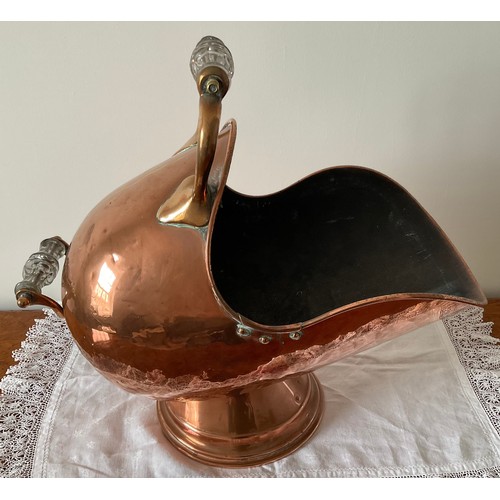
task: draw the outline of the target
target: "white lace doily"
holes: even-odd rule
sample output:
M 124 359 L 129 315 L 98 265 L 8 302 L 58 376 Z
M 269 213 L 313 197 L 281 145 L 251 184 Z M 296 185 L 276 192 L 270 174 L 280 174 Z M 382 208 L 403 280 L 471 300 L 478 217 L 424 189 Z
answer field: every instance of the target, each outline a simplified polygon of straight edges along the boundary
M 141 443 L 130 442 L 130 463 L 144 455 L 148 445 L 165 460 L 163 468 L 137 468 L 127 463 L 127 455 L 118 462 L 109 458 L 110 450 L 130 434 L 126 426 L 129 421 L 139 422 L 149 428 L 155 427 L 154 402 L 117 390 L 93 370 L 79 353 L 64 322 L 49 310 L 45 310 L 46 318 L 35 321 L 20 349 L 12 354 L 17 364 L 11 367 L 1 382 L 0 411 L 0 477 L 29 477 L 60 476 L 131 476 L 135 472 L 142 477 L 157 474 L 165 476 L 170 471 L 177 476 L 302 477 L 311 475 L 333 477 L 414 476 L 465 477 L 500 477 L 500 342 L 491 336 L 492 324 L 482 322 L 482 308 L 469 307 L 431 327 L 422 334 L 412 333 L 319 371 L 318 376 L 324 384 L 327 408 L 325 419 L 336 418 L 332 426 L 322 424 L 323 434 L 292 456 L 275 465 L 234 472 L 195 465 L 185 460 L 163 443 L 155 447 L 155 439 L 161 440 L 161 433 L 156 428 L 145 434 Z M 418 421 L 414 428 L 397 420 L 406 414 L 399 408 L 408 404 L 402 397 L 411 396 L 411 400 L 432 396 L 432 374 L 427 373 L 424 391 L 421 396 L 414 380 L 427 365 L 436 372 L 435 376 L 448 378 L 435 386 L 437 391 L 443 391 L 448 413 L 469 411 L 471 415 L 458 415 L 454 421 L 463 423 L 456 433 L 450 432 L 450 450 L 432 449 L 435 443 L 426 443 L 425 436 L 412 436 L 411 432 L 421 432 Z M 106 433 L 92 437 L 92 427 L 76 426 L 68 435 L 61 437 L 56 425 L 84 397 L 95 398 L 98 418 L 109 409 L 108 423 L 121 419 L 120 411 L 126 411 L 123 428 L 110 430 L 109 444 Z M 383 385 L 383 396 L 392 408 L 384 408 L 363 392 L 361 382 L 379 377 L 391 383 Z M 467 432 L 477 426 L 487 449 L 484 453 L 473 449 L 468 456 L 454 458 L 455 449 L 467 448 Z M 378 439 L 352 433 L 351 441 L 344 441 L 343 424 L 348 429 L 362 424 L 365 418 L 374 425 Z M 418 414 L 414 419 L 441 419 L 437 405 L 418 413 L 425 401 L 415 402 L 406 412 Z M 386 449 L 388 440 L 392 440 L 393 463 L 385 454 L 380 467 L 370 465 L 381 449 Z M 398 371 L 394 376 L 379 368 L 393 358 Z M 414 453 L 417 448 L 418 467 L 407 466 L 405 460 Z M 353 378 L 352 386 L 343 390 L 338 377 Z M 395 397 L 390 397 L 391 384 L 403 384 L 405 380 L 411 385 L 394 388 Z M 398 414 L 388 424 L 383 412 Z M 110 398 L 118 401 L 116 409 L 109 405 Z M 453 411 L 453 394 L 460 399 Z M 89 397 L 82 390 L 93 386 Z M 93 469 L 89 465 L 100 461 L 102 465 Z M 69 465 L 56 464 L 65 457 Z M 86 433 L 84 437 L 85 447 L 77 439 Z M 413 359 L 417 371 L 411 373 Z M 366 388 L 367 395 L 377 389 Z M 439 464 L 441 453 L 447 456 Z M 366 370 L 365 379 L 358 374 Z M 334 434 L 338 427 L 341 438 Z M 371 441 L 355 443 L 355 439 Z M 475 434 L 468 441 L 476 442 Z M 363 450 L 363 457 L 355 448 Z M 445 446 L 442 440 L 437 448 Z
M 443 321 L 455 350 L 476 395 L 491 423 L 500 436 L 500 349 L 499 340 L 491 336 L 492 330 L 492 323 L 483 323 L 483 310 L 479 308 L 469 308 L 451 317 L 443 319 Z M 443 474 L 444 477 L 500 477 L 500 466 L 492 468 L 465 472 L 458 474 Z
M 73 345 L 72 339 L 65 322 L 48 309 L 44 311 L 47 318 L 35 320 L 35 324 L 29 330 L 19 350 L 13 352 L 13 357 L 17 364 L 9 368 L 0 383 L 2 394 L 0 398 L 0 477 L 30 477 L 31 473 L 40 424 L 45 415 L 55 384 L 65 364 Z

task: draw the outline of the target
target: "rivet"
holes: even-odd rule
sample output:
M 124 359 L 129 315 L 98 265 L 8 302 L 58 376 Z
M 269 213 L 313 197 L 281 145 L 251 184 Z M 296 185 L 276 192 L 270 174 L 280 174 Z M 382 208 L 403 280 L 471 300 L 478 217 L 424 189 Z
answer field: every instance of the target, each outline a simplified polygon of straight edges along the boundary
M 296 331 L 294 332 L 290 332 L 289 334 L 289 338 L 293 340 L 298 340 L 302 337 L 303 333 L 302 331 Z
M 259 337 L 259 342 L 262 344 L 267 344 L 271 342 L 272 338 L 270 336 L 266 335 L 263 335 Z
M 251 330 L 247 328 L 246 328 L 242 325 L 238 325 L 236 329 L 236 332 L 238 336 L 243 338 L 248 337 L 251 335 Z
M 214 94 L 218 92 L 219 90 L 219 83 L 216 79 L 212 78 L 208 80 L 206 84 L 206 89 L 207 89 L 209 93 Z

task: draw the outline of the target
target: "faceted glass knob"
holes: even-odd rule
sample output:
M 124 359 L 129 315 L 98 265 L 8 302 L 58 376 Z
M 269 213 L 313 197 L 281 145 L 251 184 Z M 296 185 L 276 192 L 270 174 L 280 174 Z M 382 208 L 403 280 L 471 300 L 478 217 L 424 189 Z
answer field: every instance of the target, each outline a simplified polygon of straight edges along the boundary
M 192 74 L 196 81 L 201 71 L 208 67 L 215 66 L 223 69 L 226 73 L 230 82 L 234 72 L 234 62 L 230 51 L 220 39 L 212 36 L 206 36 L 199 41 L 191 56 L 190 66 Z

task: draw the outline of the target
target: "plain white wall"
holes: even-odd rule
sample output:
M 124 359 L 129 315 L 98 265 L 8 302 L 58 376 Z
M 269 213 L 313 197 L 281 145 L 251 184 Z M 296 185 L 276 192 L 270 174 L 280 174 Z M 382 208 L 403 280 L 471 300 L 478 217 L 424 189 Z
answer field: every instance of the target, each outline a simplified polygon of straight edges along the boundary
M 192 134 L 196 125 L 198 98 L 188 66 L 190 53 L 200 38 L 209 33 L 224 39 L 236 60 L 233 84 L 223 103 L 223 120 L 233 117 L 238 121 L 238 139 L 228 185 L 249 195 L 274 192 L 317 170 L 330 166 L 346 164 L 368 166 L 387 174 L 407 188 L 434 217 L 460 251 L 488 296 L 500 296 L 500 195 L 500 24 L 492 23 L 233 23 L 0 23 L 0 103 L 1 221 L 2 227 L 0 309 L 15 309 L 13 287 L 21 278 L 21 267 L 43 238 L 58 234 L 69 242 L 88 211 L 114 188 L 168 157 Z M 45 292 L 59 300 L 60 275 Z

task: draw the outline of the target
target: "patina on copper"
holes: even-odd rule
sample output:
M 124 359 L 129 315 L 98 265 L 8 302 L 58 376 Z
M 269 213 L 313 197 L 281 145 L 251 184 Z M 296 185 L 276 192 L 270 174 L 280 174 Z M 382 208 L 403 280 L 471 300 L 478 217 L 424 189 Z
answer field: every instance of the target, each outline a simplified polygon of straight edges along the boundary
M 278 193 L 251 198 L 225 186 L 236 138 L 236 123 L 230 120 L 214 139 L 214 124 L 220 117 L 220 97 L 207 105 L 203 95 L 197 134 L 170 159 L 120 187 L 96 206 L 82 223 L 68 250 L 62 276 L 62 311 L 73 336 L 85 357 L 107 378 L 128 391 L 158 399 L 158 415 L 164 433 L 173 445 L 193 459 L 215 465 L 237 467 L 271 462 L 290 453 L 311 437 L 321 418 L 321 390 L 311 370 L 389 340 L 470 304 L 483 305 L 486 299 L 463 259 L 436 223 L 406 190 L 384 175 L 361 167 L 336 167 L 320 171 Z M 197 72 L 202 81 L 226 67 L 228 52 L 217 39 L 204 40 Z M 196 210 L 177 210 L 195 199 Z M 204 64 L 215 60 L 220 64 L 216 70 Z

